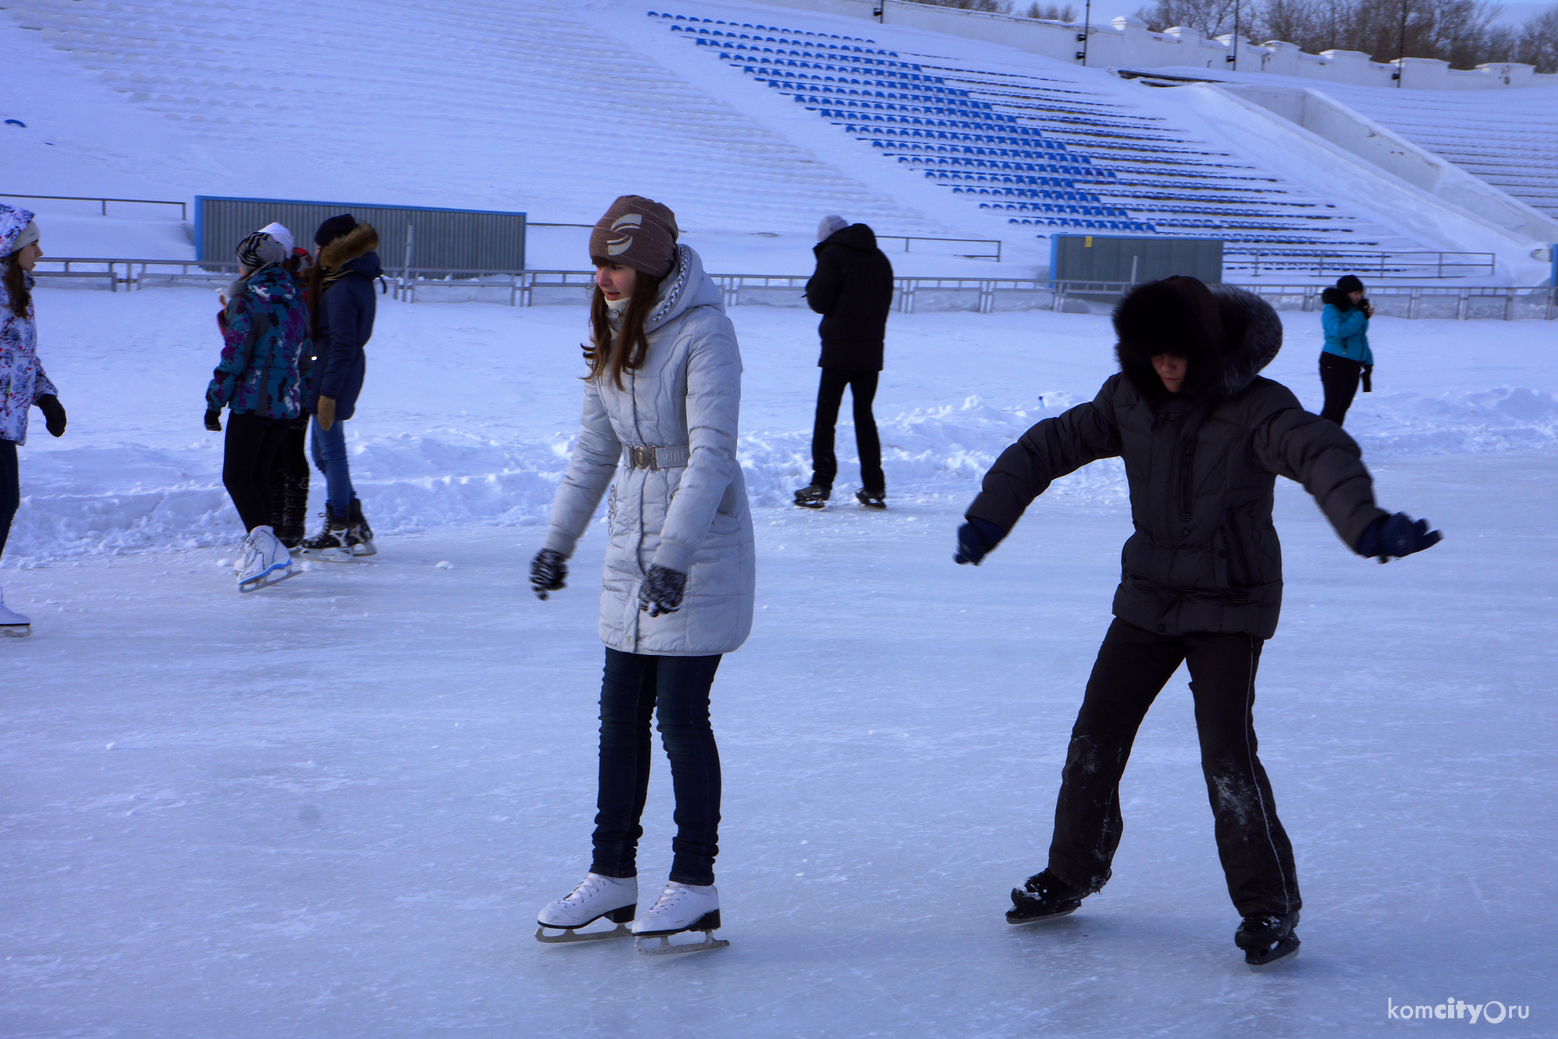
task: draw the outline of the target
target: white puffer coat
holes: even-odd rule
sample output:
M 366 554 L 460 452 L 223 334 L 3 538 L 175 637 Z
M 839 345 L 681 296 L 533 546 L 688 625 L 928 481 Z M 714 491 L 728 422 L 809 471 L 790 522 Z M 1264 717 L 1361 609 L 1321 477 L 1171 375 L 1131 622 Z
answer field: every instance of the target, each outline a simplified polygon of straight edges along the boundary
M 645 328 L 649 346 L 643 365 L 623 373 L 623 390 L 606 377 L 586 383 L 579 439 L 552 509 L 546 547 L 570 556 L 609 484 L 608 543 L 601 598 L 600 635 L 607 646 L 625 652 L 672 657 L 724 654 L 741 646 L 751 629 L 755 584 L 754 538 L 743 474 L 736 457 L 742 364 L 732 324 L 724 313 L 722 293 L 704 271 L 696 252 L 679 245 L 676 270 L 665 279 Z M 688 574 L 685 602 L 677 612 L 652 618 L 638 604 L 639 587 L 652 564 Z M 629 465 L 633 447 L 659 448 L 658 461 L 676 463 L 668 468 L 636 468 Z

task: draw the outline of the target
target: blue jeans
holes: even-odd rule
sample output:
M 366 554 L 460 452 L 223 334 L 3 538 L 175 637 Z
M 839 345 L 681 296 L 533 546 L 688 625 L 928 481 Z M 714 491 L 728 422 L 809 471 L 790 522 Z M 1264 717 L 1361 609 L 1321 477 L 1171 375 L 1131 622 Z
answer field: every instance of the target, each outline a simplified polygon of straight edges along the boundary
M 327 504 L 332 511 L 344 515 L 355 495 L 351 481 L 343 420 L 336 420 L 328 430 L 321 429 L 316 416 L 311 422 L 311 454 L 315 465 L 325 476 L 327 488 Z
M 721 656 L 667 657 L 625 653 L 607 647 L 600 705 L 599 791 L 591 873 L 618 878 L 636 877 L 636 848 L 643 831 L 639 821 L 646 802 L 652 757 L 651 720 L 658 707 L 659 730 L 671 763 L 677 832 L 672 844 L 673 860 L 669 880 L 696 885 L 713 884 L 721 790 L 719 756 L 709 720 L 709 693 Z

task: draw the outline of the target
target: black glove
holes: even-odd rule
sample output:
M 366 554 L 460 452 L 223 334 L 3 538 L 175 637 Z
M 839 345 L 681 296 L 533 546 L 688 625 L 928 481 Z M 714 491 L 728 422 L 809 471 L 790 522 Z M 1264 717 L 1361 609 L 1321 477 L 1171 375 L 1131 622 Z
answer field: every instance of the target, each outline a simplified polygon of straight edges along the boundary
M 531 566 L 531 583 L 536 596 L 543 601 L 548 599 L 548 592 L 564 589 L 568 570 L 564 556 L 558 551 L 550 549 L 541 549 L 533 559 Z
M 685 573 L 659 565 L 652 565 L 639 589 L 639 604 L 641 611 L 646 611 L 653 617 L 676 612 L 682 605 L 687 577 Z
M 1003 539 L 1007 532 L 992 522 L 977 518 L 970 517 L 957 531 L 957 550 L 953 558 L 955 563 L 979 565 L 986 554 L 990 551 Z
M 62 436 L 66 429 L 67 423 L 67 418 L 65 410 L 54 394 L 47 394 L 39 397 L 36 403 L 45 416 L 46 427 L 49 433 L 57 438 Z
M 1430 523 L 1425 519 L 1414 521 L 1403 512 L 1375 520 L 1360 538 L 1356 547 L 1358 554 L 1367 557 L 1377 557 L 1382 564 L 1391 560 L 1421 551 L 1439 542 L 1443 538 L 1439 531 L 1429 529 Z
M 1364 365 L 1361 370 L 1360 377 L 1362 392 L 1367 393 L 1372 393 L 1372 365 Z
M 220 410 L 210 410 L 208 409 L 205 414 L 204 419 L 205 428 L 210 431 L 218 432 L 222 431 L 222 427 L 220 419 Z

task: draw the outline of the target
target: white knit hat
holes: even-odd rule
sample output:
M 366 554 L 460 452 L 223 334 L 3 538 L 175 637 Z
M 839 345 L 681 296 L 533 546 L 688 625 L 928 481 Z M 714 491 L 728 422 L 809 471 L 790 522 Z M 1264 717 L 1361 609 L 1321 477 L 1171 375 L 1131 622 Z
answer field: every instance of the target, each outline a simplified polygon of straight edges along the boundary
M 833 234 L 849 226 L 849 222 L 839 215 L 827 215 L 819 222 L 817 236 L 818 243 L 824 241 Z
M 295 246 L 294 237 L 288 228 L 278 222 L 273 222 L 261 228 L 260 232 L 269 235 L 282 244 L 288 256 L 293 253 Z
M 40 240 L 40 231 L 35 221 L 30 221 L 18 235 L 14 242 L 12 251 L 17 251 Z

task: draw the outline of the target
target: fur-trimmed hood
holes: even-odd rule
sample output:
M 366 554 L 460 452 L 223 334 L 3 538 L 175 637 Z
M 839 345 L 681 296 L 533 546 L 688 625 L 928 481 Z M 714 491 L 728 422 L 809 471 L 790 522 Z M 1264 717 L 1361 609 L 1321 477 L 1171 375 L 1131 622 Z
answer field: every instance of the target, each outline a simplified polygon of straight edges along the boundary
M 370 224 L 360 223 L 351 231 L 335 239 L 320 249 L 319 256 L 319 265 L 327 270 L 339 269 L 352 261 L 374 252 L 379 248 L 380 240 L 377 232 Z
M 1345 312 L 1351 309 L 1355 306 L 1348 292 L 1336 287 L 1328 287 L 1323 290 L 1321 297 L 1322 305 L 1332 305 Z
M 1145 398 L 1156 403 L 1171 396 L 1152 366 L 1151 357 L 1165 353 L 1186 357 L 1190 363 L 1181 396 L 1195 399 L 1228 397 L 1245 390 L 1280 351 L 1283 330 L 1280 319 L 1270 304 L 1252 293 L 1229 285 L 1207 286 L 1196 279 L 1182 276 L 1136 286 L 1114 309 L 1113 321 L 1117 336 L 1116 355 L 1122 373 Z

